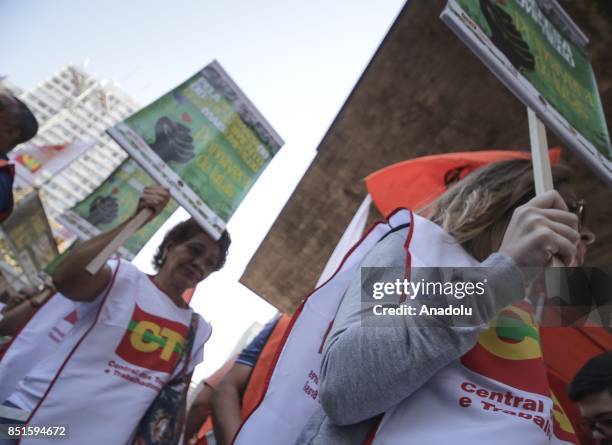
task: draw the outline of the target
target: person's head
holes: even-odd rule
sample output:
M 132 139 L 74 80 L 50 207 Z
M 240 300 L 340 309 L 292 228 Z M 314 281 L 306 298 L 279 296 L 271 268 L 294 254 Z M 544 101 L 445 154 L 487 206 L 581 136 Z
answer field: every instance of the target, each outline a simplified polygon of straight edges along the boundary
M 527 160 L 508 160 L 491 164 L 472 173 L 452 186 L 440 197 L 426 208 L 427 216 L 434 222 L 441 226 L 459 242 L 469 252 L 476 258 L 481 261 L 500 247 L 505 232 L 515 209 L 526 203 L 535 196 L 532 162 Z M 570 183 L 571 171 L 566 166 L 556 165 L 551 168 L 556 190 L 562 195 L 570 211 L 578 207 L 578 200 L 573 191 Z M 587 246 L 594 241 L 594 235 L 583 225 L 581 229 L 581 240 L 575 263 L 582 264 Z
M 205 232 L 193 218 L 192 218 L 178 224 L 166 234 L 153 259 L 153 265 L 158 272 L 158 276 L 162 276 L 173 281 L 185 289 L 191 288 L 214 272 L 222 268 L 225 262 L 229 246 L 231 242 L 228 232 L 224 231 L 217 242 Z
M 598 443 L 612 443 L 612 352 L 607 352 L 591 359 L 580 369 L 568 387 L 568 394 L 571 400 L 577 403 L 584 422 L 592 432 L 593 438 L 599 441 Z
M 38 130 L 38 122 L 32 113 L 24 103 L 8 92 L 0 90 L 0 153 L 6 154 L 19 144 L 27 141 L 34 137 Z

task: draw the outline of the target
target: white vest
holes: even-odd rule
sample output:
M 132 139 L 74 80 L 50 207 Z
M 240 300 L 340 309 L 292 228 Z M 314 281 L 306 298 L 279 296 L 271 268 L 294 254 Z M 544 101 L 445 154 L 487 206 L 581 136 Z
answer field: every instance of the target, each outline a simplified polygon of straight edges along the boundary
M 358 276 L 360 264 L 367 254 L 390 229 L 411 222 L 411 212 L 402 211 L 390 216 L 388 224 L 379 223 L 372 227 L 364 238 L 351 249 L 333 276 L 325 283 L 310 294 L 296 312 L 289 327 L 289 331 L 262 401 L 243 424 L 234 442 L 235 445 L 249 445 L 263 443 L 275 445 L 294 444 L 306 422 L 319 406 L 318 395 L 318 382 L 322 357 L 321 346 L 334 318 L 343 295 L 353 280 Z
M 38 310 L 9 344 L 6 350 L 0 359 L 0 405 L 4 402 L 9 395 L 13 393 L 18 382 L 40 361 L 54 352 L 59 344 L 72 328 L 78 317 L 74 303 L 57 292 Z
M 535 387 L 519 382 L 518 387 L 504 382 L 505 377 L 488 371 L 500 368 L 495 360 L 490 367 L 487 357 L 478 356 L 476 348 L 465 356 L 465 364 L 460 361 L 453 362 L 441 370 L 411 396 L 385 414 L 373 438 L 373 443 L 386 445 L 413 444 L 421 445 L 446 443 L 450 440 L 458 444 L 532 445 L 554 443 L 573 443 L 561 441 L 551 434 L 562 424 L 566 431 L 560 431 L 559 437 L 570 438 L 575 437 L 558 404 L 553 417 L 553 404 L 547 384 Z M 413 220 L 407 236 L 408 266 L 466 267 L 478 265 L 477 261 L 466 253 L 455 241 L 438 226 L 421 217 L 402 210 L 392 215 L 388 225 L 378 224 L 354 248 L 329 282 L 313 292 L 296 313 L 281 353 L 273 370 L 268 388 L 260 405 L 244 423 L 234 443 L 240 445 L 259 443 L 282 445 L 295 442 L 306 422 L 318 407 L 318 381 L 322 355 L 321 346 L 343 296 L 351 281 L 358 277 L 360 263 L 383 235 L 392 228 Z M 489 339 L 491 328 L 479 337 L 479 346 L 486 351 L 495 342 Z M 529 357 L 539 363 L 531 363 L 546 378 L 538 342 L 539 356 Z M 528 337 L 517 347 L 522 351 L 531 351 L 535 348 Z M 493 346 L 491 356 L 499 352 Z M 496 381 L 491 375 L 502 378 Z
M 129 262 L 119 261 L 117 272 L 105 293 L 93 303 L 99 305 L 91 322 L 76 324 L 70 333 L 71 341 L 62 343 L 52 358 L 57 364 L 57 373 L 26 423 L 34 425 L 49 424 L 69 424 L 69 439 L 61 442 L 72 445 L 90 444 L 94 445 L 123 444 L 128 442 L 140 420 L 164 384 L 183 369 L 182 361 L 176 365 L 186 341 L 191 319 L 191 309 L 180 309 L 148 277 Z M 203 346 L 212 331 L 210 325 L 200 317 L 191 357 L 190 370 L 201 361 Z M 54 444 L 57 440 L 23 439 L 20 444 Z

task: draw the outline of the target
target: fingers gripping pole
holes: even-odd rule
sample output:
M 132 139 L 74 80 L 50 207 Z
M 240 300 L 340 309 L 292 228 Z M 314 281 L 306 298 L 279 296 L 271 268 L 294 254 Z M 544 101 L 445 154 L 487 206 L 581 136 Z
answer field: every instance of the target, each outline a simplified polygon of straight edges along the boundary
M 106 263 L 110 256 L 118 250 L 128 238 L 142 226 L 152 214 L 152 210 L 145 208 L 140 211 L 116 236 L 86 267 L 86 271 L 92 275 L 95 275 Z

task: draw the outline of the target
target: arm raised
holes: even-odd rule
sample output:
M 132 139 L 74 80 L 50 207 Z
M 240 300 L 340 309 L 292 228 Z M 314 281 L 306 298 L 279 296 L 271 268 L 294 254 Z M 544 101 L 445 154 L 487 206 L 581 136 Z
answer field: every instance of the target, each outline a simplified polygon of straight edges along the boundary
M 110 282 L 112 275 L 110 267 L 106 265 L 93 275 L 85 270 L 86 266 L 105 248 L 142 208 L 150 208 L 153 212 L 151 216 L 143 225 L 149 222 L 163 210 L 169 200 L 170 195 L 167 189 L 157 186 L 145 188 L 139 201 L 138 207 L 134 215 L 110 231 L 101 234 L 76 246 L 61 262 L 53 275 L 53 282 L 58 291 L 68 298 L 77 301 L 93 301 L 104 289 Z

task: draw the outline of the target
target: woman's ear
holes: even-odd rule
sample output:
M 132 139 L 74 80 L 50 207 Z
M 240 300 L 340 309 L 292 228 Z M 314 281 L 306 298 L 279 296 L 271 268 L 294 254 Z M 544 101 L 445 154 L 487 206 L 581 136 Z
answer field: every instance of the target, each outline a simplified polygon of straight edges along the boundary
M 165 246 L 162 252 L 161 259 L 161 264 L 163 265 L 165 262 L 169 251 L 172 247 L 172 244 L 169 244 Z

